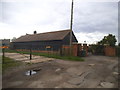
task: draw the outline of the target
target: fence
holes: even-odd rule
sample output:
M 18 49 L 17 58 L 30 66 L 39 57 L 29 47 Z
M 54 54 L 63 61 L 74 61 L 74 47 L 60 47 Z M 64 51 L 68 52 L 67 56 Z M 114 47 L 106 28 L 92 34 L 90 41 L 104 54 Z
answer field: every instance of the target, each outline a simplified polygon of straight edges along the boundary
M 104 55 L 104 46 L 102 45 L 90 45 L 89 47 L 89 51 L 93 53 L 91 54 L 98 55 Z
M 83 46 L 80 44 L 73 44 L 71 50 L 72 53 L 71 54 L 72 56 L 88 56 L 88 48 L 87 44 L 83 44 Z M 70 55 L 70 50 L 70 46 L 67 45 L 63 45 L 62 48 L 62 55 Z M 83 54 L 84 54 L 85 55 L 83 55 Z
M 120 56 L 120 46 L 117 46 L 116 49 L 116 54 L 119 58 Z
M 37 50 L 32 49 L 32 52 L 38 52 L 39 53 L 57 54 L 57 55 L 61 55 L 61 56 L 88 56 L 88 47 L 87 44 L 83 44 L 83 47 L 82 44 L 73 44 L 71 49 L 70 49 L 70 46 L 69 45 L 62 45 L 62 47 L 57 50 L 50 49 L 48 47 L 45 49 L 44 50 L 39 50 L 39 49 Z M 30 52 L 30 49 L 14 49 L 19 52 L 19 51 Z M 71 50 L 71 52 L 70 51 Z M 47 48 L 48 48 L 48 49 Z M 49 49 L 49 50 L 48 49 Z M 84 54 L 84 55 L 83 55 Z
M 105 56 L 116 56 L 116 48 L 115 47 L 107 46 L 104 48 Z
M 117 48 L 109 46 L 99 45 L 91 45 L 89 49 L 94 55 L 99 55 L 112 56 L 116 56 L 117 54 L 117 50 L 118 52 Z

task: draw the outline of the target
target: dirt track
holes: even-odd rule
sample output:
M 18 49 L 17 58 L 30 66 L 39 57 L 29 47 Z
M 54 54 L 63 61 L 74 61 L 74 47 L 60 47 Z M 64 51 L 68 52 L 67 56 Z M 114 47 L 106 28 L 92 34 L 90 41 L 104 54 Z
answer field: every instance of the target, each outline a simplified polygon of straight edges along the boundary
M 3 76 L 3 87 L 6 88 L 113 88 L 118 87 L 118 62 L 117 57 L 96 56 L 95 56 L 87 56 L 89 57 L 85 57 L 85 61 L 83 62 L 73 61 L 57 60 L 49 61 L 33 64 L 30 66 L 27 65 L 25 66 L 15 68 L 11 71 L 6 72 Z M 25 73 L 28 70 L 33 69 L 39 69 L 41 70 L 37 72 L 38 73 L 31 76 L 26 76 Z

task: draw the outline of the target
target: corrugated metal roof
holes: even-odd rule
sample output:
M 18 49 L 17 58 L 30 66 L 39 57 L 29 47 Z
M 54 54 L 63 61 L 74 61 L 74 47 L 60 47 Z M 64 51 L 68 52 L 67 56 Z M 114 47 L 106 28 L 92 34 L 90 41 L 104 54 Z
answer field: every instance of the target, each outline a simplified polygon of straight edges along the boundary
M 60 40 L 64 39 L 64 37 L 72 30 L 64 30 L 60 31 L 57 31 L 44 33 L 34 34 L 30 34 L 22 36 L 16 39 L 14 42 L 23 42 L 36 41 L 41 41 L 54 40 Z

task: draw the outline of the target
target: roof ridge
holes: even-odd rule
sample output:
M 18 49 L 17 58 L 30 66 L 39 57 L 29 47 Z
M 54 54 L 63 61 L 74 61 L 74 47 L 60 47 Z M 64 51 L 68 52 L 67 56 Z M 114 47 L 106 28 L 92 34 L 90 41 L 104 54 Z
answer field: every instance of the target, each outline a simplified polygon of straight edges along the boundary
M 20 41 L 18 42 L 23 41 L 29 41 L 42 40 L 60 40 L 64 38 L 71 30 L 69 29 L 65 30 L 62 30 L 50 32 L 41 33 L 35 34 L 31 34 L 22 36 L 15 40 L 18 41 Z
M 70 31 L 70 29 L 67 29 L 65 30 L 54 31 L 50 32 L 51 31 L 47 32 L 40 33 L 34 34 L 28 34 L 31 35 L 36 35 L 43 34 L 54 33 L 59 32 Z

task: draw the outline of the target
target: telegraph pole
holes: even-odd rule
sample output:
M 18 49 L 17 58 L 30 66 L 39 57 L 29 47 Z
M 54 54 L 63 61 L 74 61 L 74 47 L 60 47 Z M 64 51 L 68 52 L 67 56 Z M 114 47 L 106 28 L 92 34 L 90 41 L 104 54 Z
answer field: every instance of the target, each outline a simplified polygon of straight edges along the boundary
M 74 1 L 72 0 L 71 11 L 71 17 L 70 28 L 71 32 L 70 30 L 70 56 L 72 53 L 72 31 L 73 19 L 73 7 Z
M 30 45 L 30 64 L 31 66 L 32 54 L 32 45 Z M 30 70 L 30 75 L 32 75 L 32 70 Z
M 2 62 L 4 65 L 5 54 L 5 50 L 4 45 L 3 43 L 2 51 L 3 55 L 2 56 L 3 62 Z

